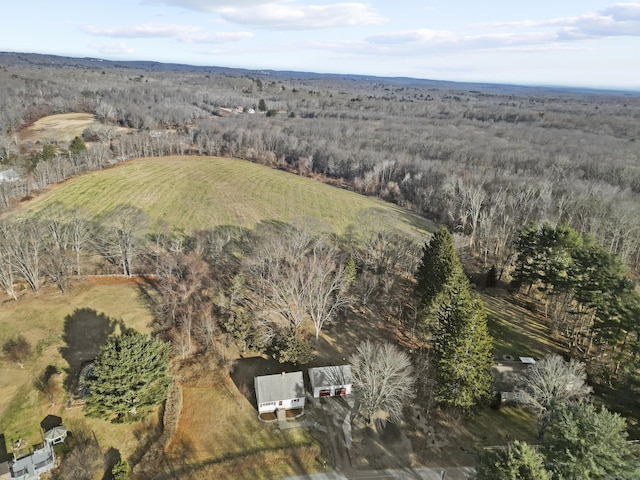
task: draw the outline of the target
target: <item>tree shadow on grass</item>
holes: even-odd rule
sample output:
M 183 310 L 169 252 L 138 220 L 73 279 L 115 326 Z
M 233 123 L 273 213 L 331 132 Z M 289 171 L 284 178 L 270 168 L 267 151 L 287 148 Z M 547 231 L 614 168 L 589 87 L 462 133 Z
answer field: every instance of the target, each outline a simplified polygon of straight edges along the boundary
M 104 455 L 105 471 L 103 475 L 102 480 L 112 480 L 113 478 L 112 470 L 115 465 L 122 460 L 119 450 L 111 446 Z
M 116 327 L 120 327 L 121 332 L 124 328 L 124 324 L 120 321 L 111 318 L 90 308 L 81 308 L 76 310 L 71 314 L 65 317 L 63 335 L 64 346 L 60 348 L 61 355 L 67 362 L 69 366 L 66 371 L 65 385 L 66 390 L 72 392 L 82 366 L 88 362 L 94 360 L 109 337 L 116 331 Z

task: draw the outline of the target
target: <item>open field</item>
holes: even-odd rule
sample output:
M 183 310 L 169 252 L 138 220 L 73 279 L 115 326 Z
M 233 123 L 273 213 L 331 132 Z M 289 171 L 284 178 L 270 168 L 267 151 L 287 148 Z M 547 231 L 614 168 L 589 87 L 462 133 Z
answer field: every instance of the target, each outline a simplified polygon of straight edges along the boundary
M 124 204 L 131 204 L 143 210 L 155 224 L 165 224 L 177 231 L 191 231 L 225 225 L 230 225 L 251 228 L 260 222 L 284 222 L 291 223 L 309 221 L 335 233 L 343 233 L 352 225 L 361 230 L 371 224 L 399 230 L 418 237 L 433 228 L 426 220 L 392 204 L 327 185 L 317 181 L 244 161 L 212 157 L 165 157 L 134 160 L 108 170 L 93 172 L 70 180 L 25 204 L 27 211 L 37 212 L 56 202 L 69 206 L 81 206 L 96 215 Z
M 4 360 L 0 362 L 0 434 L 4 434 L 8 443 L 22 438 L 29 444 L 41 442 L 40 423 L 47 415 L 59 416 L 65 422 L 83 417 L 80 408 L 68 410 L 64 408 L 65 394 L 60 390 L 53 407 L 32 384 L 49 366 L 61 372 L 74 372 L 86 361 L 92 359 L 107 335 L 119 327 L 119 322 L 141 331 L 148 331 L 152 318 L 147 308 L 140 299 L 136 285 L 76 285 L 71 293 L 63 295 L 55 291 L 43 291 L 37 296 L 25 294 L 16 301 L 5 300 L 0 311 L 0 338 L 7 338 L 19 333 L 25 336 L 32 345 L 34 353 L 22 369 L 17 365 Z M 132 454 L 138 443 L 130 426 L 117 425 L 98 420 L 90 419 L 86 422 L 95 430 L 102 448 L 117 446 L 124 457 Z M 70 376 L 62 381 L 68 384 Z
M 74 112 L 76 113 L 68 113 L 51 115 L 43 117 L 21 130 L 19 136 L 22 141 L 35 143 L 52 141 L 54 142 L 69 143 L 77 136 L 81 137 L 84 130 L 88 128 L 100 129 L 101 128 L 106 128 L 118 133 L 128 132 L 130 129 L 123 127 L 111 125 L 106 125 L 97 120 L 94 114 Z
M 83 131 L 87 128 L 102 125 L 97 120 L 94 115 L 86 113 L 67 113 L 52 115 L 41 118 L 20 132 L 21 139 L 25 141 L 38 142 L 52 140 L 62 142 L 71 142 L 75 136 L 81 136 Z

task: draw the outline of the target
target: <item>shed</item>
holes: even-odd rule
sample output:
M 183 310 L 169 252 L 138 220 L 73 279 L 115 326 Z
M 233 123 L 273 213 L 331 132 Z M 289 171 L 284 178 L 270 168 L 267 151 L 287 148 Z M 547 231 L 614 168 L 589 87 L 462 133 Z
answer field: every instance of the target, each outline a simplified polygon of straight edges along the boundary
M 316 367 L 308 369 L 309 376 L 314 398 L 333 396 L 341 396 L 351 394 L 352 388 L 352 378 L 350 365 L 341 365 L 339 366 Z
M 305 396 L 303 375 L 301 371 L 294 372 L 255 377 L 254 381 L 258 411 L 260 413 L 273 412 L 280 409 L 287 410 L 304 408 Z

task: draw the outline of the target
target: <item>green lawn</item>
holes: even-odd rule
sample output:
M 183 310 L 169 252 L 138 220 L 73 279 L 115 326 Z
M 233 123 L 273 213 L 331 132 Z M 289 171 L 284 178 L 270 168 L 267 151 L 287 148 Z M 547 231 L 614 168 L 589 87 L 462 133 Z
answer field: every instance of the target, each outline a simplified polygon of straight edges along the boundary
M 421 240 L 425 232 L 432 229 L 427 221 L 395 205 L 324 184 L 318 181 L 240 160 L 211 157 L 181 157 L 135 159 L 110 169 L 94 172 L 72 179 L 27 203 L 24 207 L 30 212 L 37 212 L 56 202 L 69 206 L 81 206 L 96 215 L 123 204 L 131 204 L 143 210 L 155 224 L 165 223 L 175 230 L 193 231 L 223 225 L 241 226 L 251 228 L 260 222 L 312 223 L 321 225 L 323 229 L 342 235 L 352 225 L 358 232 L 370 226 L 391 228 L 407 233 Z

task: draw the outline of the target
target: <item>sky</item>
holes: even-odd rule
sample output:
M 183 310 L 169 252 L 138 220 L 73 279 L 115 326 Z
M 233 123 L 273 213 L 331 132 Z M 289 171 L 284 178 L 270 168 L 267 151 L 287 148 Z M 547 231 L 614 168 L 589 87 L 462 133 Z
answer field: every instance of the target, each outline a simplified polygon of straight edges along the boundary
M 3 2 L 0 35 L 0 51 L 43 53 L 79 57 L 94 57 L 112 60 L 142 60 L 228 67 L 371 75 L 392 77 L 401 76 L 439 80 L 640 90 L 640 0 L 624 0 L 617 3 L 605 0 L 426 0 L 17 0 Z

